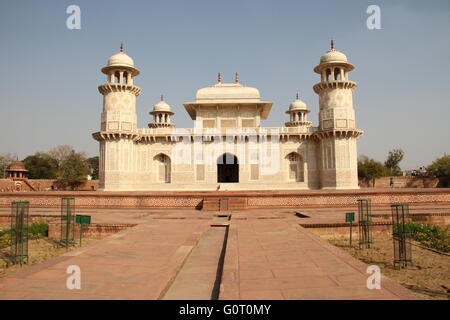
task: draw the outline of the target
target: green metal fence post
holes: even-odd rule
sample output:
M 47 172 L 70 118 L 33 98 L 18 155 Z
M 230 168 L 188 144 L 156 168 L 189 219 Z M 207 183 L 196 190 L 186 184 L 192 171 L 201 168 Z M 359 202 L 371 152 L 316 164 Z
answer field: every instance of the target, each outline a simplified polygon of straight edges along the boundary
M 354 212 L 349 212 L 351 213 L 346 213 L 345 220 L 346 222 L 350 224 L 350 247 L 352 247 L 352 226 L 354 219 L 354 214 L 355 216 Z
M 20 265 L 29 263 L 28 250 L 28 225 L 29 201 L 17 201 L 11 203 L 11 220 L 10 239 L 11 243 L 10 252 L 10 262 L 13 264 L 20 264 Z
M 68 248 L 69 246 L 74 244 L 74 232 L 75 220 L 74 222 L 75 214 L 75 198 L 62 198 L 61 201 L 61 244 Z
M 372 226 L 371 203 L 371 199 L 358 199 L 358 215 L 359 237 L 359 245 L 360 249 L 363 248 L 370 248 L 372 243 L 373 243 L 371 230 Z
M 80 240 L 80 247 L 82 243 L 82 238 L 84 226 L 86 224 L 90 224 L 91 222 L 91 216 L 85 215 L 76 215 L 75 218 L 75 223 L 79 224 Z

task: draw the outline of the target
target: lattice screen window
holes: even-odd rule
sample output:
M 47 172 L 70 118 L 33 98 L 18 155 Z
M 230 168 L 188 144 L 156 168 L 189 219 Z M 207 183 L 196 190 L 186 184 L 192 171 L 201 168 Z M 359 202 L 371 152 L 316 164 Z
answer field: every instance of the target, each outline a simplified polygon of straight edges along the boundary
M 170 159 L 165 155 L 160 155 L 156 156 L 158 176 L 158 180 L 161 182 L 170 183 L 170 174 L 171 176 L 170 168 Z
M 303 158 L 298 154 L 293 152 L 288 155 L 287 158 L 289 162 L 289 179 L 298 182 L 304 182 L 304 171 L 303 169 L 304 165 Z
M 214 128 L 215 126 L 215 120 L 203 120 L 203 128 Z
M 166 167 L 164 163 L 159 163 L 158 166 L 158 175 L 159 179 L 158 180 L 162 182 L 166 181 L 165 180 L 166 174 Z
M 335 166 L 333 154 L 332 150 L 332 146 L 330 144 L 328 147 L 327 145 L 326 152 L 327 168 L 330 169 L 334 168 Z
M 229 128 L 236 127 L 236 120 L 221 120 L 221 127 L 224 128 Z
M 259 180 L 259 165 L 257 164 L 251 164 L 251 172 L 250 179 L 253 180 Z
M 289 166 L 289 179 L 292 180 L 297 181 L 297 163 L 290 163 Z
M 196 180 L 199 181 L 204 181 L 205 179 L 205 165 L 203 164 L 200 164 L 196 165 Z
M 243 119 L 241 120 L 242 122 L 242 127 L 255 127 L 255 119 Z

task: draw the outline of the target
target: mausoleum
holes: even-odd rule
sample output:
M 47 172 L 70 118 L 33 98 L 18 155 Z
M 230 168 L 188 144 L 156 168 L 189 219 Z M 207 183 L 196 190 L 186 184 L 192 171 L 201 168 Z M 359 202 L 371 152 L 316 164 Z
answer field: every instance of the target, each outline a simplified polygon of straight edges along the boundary
M 281 127 L 264 127 L 260 123 L 269 117 L 273 102 L 262 100 L 258 89 L 241 84 L 237 72 L 234 83 L 223 83 L 220 72 L 215 85 L 197 90 L 195 101 L 183 103 L 184 107 L 194 123 L 193 128 L 177 128 L 172 118 L 174 114 L 170 105 L 161 97 L 150 112 L 151 120 L 147 128 L 137 128 L 136 100 L 142 89 L 134 84 L 135 77 L 141 72 L 135 66 L 133 59 L 126 54 L 121 46 L 120 52 L 110 57 L 102 71 L 106 76 L 106 82 L 98 87 L 103 97 L 100 131 L 93 134 L 100 146 L 99 190 L 112 191 L 173 190 L 241 190 L 322 189 L 358 189 L 357 160 L 357 139 L 363 132 L 356 127 L 352 96 L 357 84 L 349 79 L 349 73 L 354 67 L 343 53 L 335 49 L 332 42 L 331 49 L 323 55 L 314 70 L 319 75 L 319 82 L 312 87 L 319 99 L 319 123 L 315 127 L 308 119 L 309 107 L 297 96 L 286 110 L 287 122 Z

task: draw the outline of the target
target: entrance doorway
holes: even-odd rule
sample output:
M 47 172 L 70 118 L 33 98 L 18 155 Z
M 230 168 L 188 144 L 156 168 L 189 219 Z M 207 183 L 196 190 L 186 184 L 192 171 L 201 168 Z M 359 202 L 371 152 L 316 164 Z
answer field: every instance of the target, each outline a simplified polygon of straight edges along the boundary
M 239 166 L 237 157 L 230 153 L 226 153 L 218 157 L 217 162 L 217 182 L 222 183 L 239 183 Z

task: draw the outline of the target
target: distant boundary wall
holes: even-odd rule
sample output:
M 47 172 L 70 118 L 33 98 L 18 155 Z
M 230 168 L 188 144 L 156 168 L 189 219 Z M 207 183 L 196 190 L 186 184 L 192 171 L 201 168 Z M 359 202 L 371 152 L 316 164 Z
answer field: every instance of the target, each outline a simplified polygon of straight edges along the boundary
M 394 184 L 394 188 L 437 188 L 440 182 L 439 178 L 429 177 L 425 177 L 403 176 L 393 176 Z M 386 188 L 390 187 L 390 177 L 383 177 L 375 179 L 375 188 Z M 361 179 L 359 181 L 359 186 L 362 188 L 368 188 L 372 187 L 372 183 Z
M 0 180 L 0 192 L 16 192 L 33 191 L 31 187 L 36 191 L 63 190 L 61 184 L 57 180 L 51 179 L 14 179 L 4 178 Z M 77 188 L 77 190 L 82 191 L 94 191 L 98 189 L 98 180 L 88 180 Z

